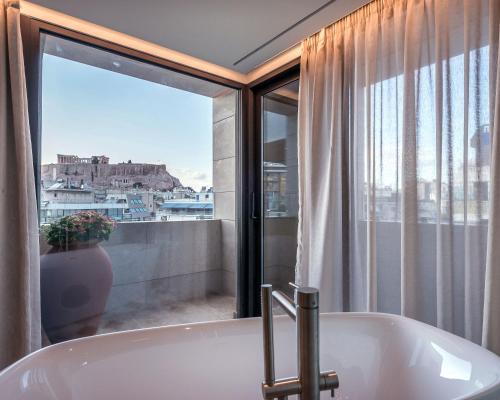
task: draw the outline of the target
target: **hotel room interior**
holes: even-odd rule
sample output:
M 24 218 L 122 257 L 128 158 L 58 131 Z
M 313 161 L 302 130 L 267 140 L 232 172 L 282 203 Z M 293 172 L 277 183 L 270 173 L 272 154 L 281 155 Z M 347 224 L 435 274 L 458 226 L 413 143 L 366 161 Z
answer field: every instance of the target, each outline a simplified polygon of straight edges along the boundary
M 0 0 L 0 400 L 189 400 L 193 399 L 500 400 L 500 0 L 85 0 Z

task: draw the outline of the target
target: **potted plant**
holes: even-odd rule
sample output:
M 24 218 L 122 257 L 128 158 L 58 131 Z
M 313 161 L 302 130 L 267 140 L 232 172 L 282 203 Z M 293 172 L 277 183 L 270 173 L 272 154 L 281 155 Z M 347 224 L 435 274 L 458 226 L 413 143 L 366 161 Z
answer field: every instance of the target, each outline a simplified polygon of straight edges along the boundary
M 41 229 L 47 243 L 51 246 L 50 250 L 41 257 L 41 295 L 42 323 L 48 338 L 53 343 L 85 336 L 94 335 L 97 331 L 112 286 L 113 276 L 111 260 L 106 251 L 98 244 L 104 240 L 108 240 L 116 225 L 113 219 L 94 211 L 85 211 L 65 217 Z

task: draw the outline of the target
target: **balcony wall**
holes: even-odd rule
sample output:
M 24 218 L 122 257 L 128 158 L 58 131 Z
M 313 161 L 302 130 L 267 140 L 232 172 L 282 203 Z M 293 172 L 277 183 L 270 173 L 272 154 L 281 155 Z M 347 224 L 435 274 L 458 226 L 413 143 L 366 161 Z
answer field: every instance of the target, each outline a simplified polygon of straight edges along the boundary
M 377 234 L 376 249 L 378 300 L 378 311 L 398 314 L 402 311 L 400 307 L 401 295 L 401 224 L 397 222 L 377 222 L 376 227 Z M 418 256 L 416 261 L 419 267 L 416 273 L 416 289 L 420 297 L 419 310 L 425 323 L 436 324 L 436 254 L 436 225 L 432 223 L 419 223 L 417 241 Z M 463 225 L 455 224 L 451 230 L 449 225 L 442 225 L 443 249 L 443 258 L 453 263 L 451 276 L 453 288 L 451 294 L 454 304 L 453 308 L 458 311 L 453 315 L 457 333 L 463 334 L 465 307 L 464 299 L 466 283 L 465 274 L 465 234 Z M 484 296 L 484 283 L 487 225 L 470 225 L 467 233 L 469 246 L 470 257 L 473 274 L 467 282 L 473 292 Z M 360 255 L 366 255 L 366 222 L 359 222 L 360 242 Z M 479 307 L 470 317 L 475 319 L 473 326 L 481 326 L 482 311 Z M 366 275 L 362 275 L 362 286 L 366 287 Z M 446 251 L 446 244 L 452 243 L 452 250 Z M 366 265 L 366 259 L 361 259 L 362 264 Z
M 212 294 L 224 294 L 222 261 L 221 220 L 201 220 L 195 221 L 148 222 L 119 223 L 108 241 L 100 243 L 106 249 L 111 259 L 113 270 L 113 286 L 107 304 L 106 312 L 132 306 L 161 304 L 203 298 Z M 42 249 L 48 245 L 42 243 Z
M 114 283 L 107 306 L 107 311 L 123 307 L 130 303 L 159 303 L 181 301 L 205 297 L 211 294 L 223 294 L 221 255 L 221 225 L 219 220 L 203 220 L 205 221 L 151 222 L 127 223 L 120 224 L 109 240 L 103 244 L 111 258 L 114 272 Z

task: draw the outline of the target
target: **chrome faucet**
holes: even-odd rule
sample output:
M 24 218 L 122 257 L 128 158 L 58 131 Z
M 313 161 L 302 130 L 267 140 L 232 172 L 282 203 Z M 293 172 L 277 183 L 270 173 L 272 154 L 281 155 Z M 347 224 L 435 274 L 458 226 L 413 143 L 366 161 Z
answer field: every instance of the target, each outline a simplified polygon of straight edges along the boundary
M 301 287 L 291 284 L 295 289 L 295 301 L 280 291 L 272 291 L 272 285 L 264 284 L 261 288 L 264 356 L 264 367 L 265 377 L 262 385 L 263 399 L 276 399 L 283 400 L 292 395 L 298 395 L 300 400 L 319 400 L 321 391 L 330 390 L 333 398 L 334 390 L 339 387 L 338 375 L 333 371 L 320 373 L 319 366 L 319 292 L 316 288 Z M 273 321 L 272 304 L 273 298 L 296 323 L 297 341 L 298 377 L 275 380 L 274 361 Z

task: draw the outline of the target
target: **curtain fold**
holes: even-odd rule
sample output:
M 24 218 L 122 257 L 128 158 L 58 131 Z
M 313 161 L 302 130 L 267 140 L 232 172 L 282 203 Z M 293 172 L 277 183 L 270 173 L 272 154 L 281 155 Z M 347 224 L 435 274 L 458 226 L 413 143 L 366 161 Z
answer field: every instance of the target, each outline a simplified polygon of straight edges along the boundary
M 1 77 L 0 98 L 0 322 L 0 369 L 7 366 L 21 357 L 41 347 L 41 339 L 39 281 L 39 248 L 37 210 L 31 143 L 28 118 L 26 88 L 18 2 L 0 0 L 0 73 Z
M 497 64 L 491 62 L 490 77 L 494 74 L 496 68 L 496 77 L 492 79 L 493 83 L 492 90 L 495 90 L 495 94 L 492 113 L 492 148 L 491 155 L 492 159 L 491 166 L 491 182 L 489 224 L 488 246 L 487 255 L 485 301 L 482 340 L 485 346 L 500 355 L 500 248 L 499 244 L 500 230 L 500 217 L 499 213 L 500 207 L 500 67 L 500 52 L 498 39 L 500 31 L 500 27 L 498 23 L 498 19 L 493 19 L 493 28 L 496 31 L 490 37 L 494 38 L 492 45 L 497 49 L 492 54 L 497 57 Z M 491 16 L 498 16 L 500 12 L 500 6 L 491 10 Z
M 302 45 L 299 109 L 299 220 L 296 276 L 298 283 L 319 287 L 322 311 L 377 311 L 395 313 L 418 319 L 463 336 L 500 353 L 498 346 L 500 339 L 500 256 L 493 243 L 500 241 L 500 218 L 493 211 L 500 208 L 499 169 L 498 125 L 493 113 L 499 106 L 497 86 L 500 3 L 496 0 L 376 0 L 304 41 Z

